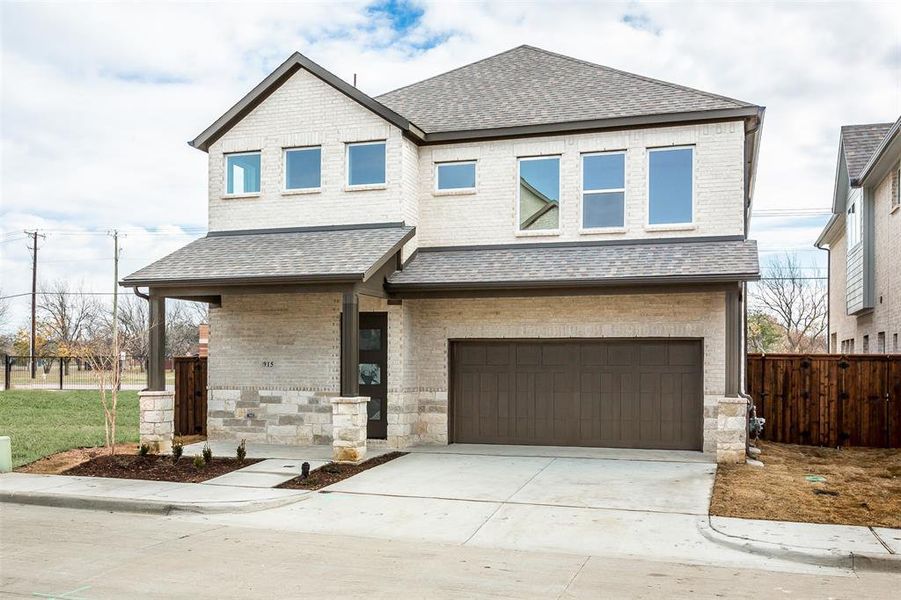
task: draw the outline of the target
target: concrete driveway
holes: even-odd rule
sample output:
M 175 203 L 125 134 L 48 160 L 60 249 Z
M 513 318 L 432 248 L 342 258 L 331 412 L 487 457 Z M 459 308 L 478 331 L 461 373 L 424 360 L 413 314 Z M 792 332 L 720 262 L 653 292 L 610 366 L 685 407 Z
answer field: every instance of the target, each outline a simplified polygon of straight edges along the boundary
M 397 540 L 414 540 L 503 549 L 617 557 L 641 557 L 648 560 L 714 565 L 751 566 L 797 571 L 817 569 L 749 555 L 711 542 L 699 530 L 705 526 L 716 466 L 700 453 L 501 446 L 453 445 L 442 449 L 414 449 L 407 455 L 354 476 L 290 506 L 243 515 L 214 515 L 190 518 L 243 526 Z

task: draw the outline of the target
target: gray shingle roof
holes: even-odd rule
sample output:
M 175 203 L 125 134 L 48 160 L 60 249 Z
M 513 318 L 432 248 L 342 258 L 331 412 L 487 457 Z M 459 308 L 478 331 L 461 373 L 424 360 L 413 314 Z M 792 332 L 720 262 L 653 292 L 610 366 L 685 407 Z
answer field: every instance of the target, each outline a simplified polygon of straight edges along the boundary
M 842 126 L 841 130 L 842 146 L 849 177 L 853 180 L 857 178 L 887 133 L 892 127 L 894 123 L 884 123 Z
M 760 277 L 756 241 L 726 238 L 701 241 L 671 241 L 656 243 L 584 243 L 568 245 L 540 244 L 526 244 L 510 246 L 420 250 L 404 268 L 389 277 L 388 284 L 390 290 L 421 289 L 499 287 L 526 282 L 537 286 L 633 283 L 680 280 L 691 281 L 751 280 Z
M 502 53 L 377 97 L 377 101 L 401 114 L 428 133 L 485 129 L 663 114 L 754 107 L 749 103 L 621 71 L 528 46 L 521 46 Z
M 368 276 L 373 268 L 399 249 L 414 233 L 414 227 L 400 225 L 384 226 L 374 225 L 369 227 L 329 228 L 259 232 L 212 233 L 189 244 L 123 279 L 123 285 L 156 285 L 231 282 L 239 280 L 300 282 L 312 281 L 361 280 Z

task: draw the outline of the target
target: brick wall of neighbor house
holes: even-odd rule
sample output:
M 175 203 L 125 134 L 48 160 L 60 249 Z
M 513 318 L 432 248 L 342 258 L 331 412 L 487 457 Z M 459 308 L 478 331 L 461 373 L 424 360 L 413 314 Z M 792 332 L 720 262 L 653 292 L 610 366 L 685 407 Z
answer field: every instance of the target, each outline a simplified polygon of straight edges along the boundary
M 687 337 L 704 338 L 704 451 L 713 453 L 729 444 L 743 445 L 744 428 L 738 429 L 729 400 L 724 398 L 725 314 L 723 293 L 513 298 L 404 300 L 401 305 L 390 305 L 384 300 L 362 297 L 359 310 L 388 312 L 388 447 L 447 443 L 448 375 L 448 340 L 471 338 L 648 337 Z M 224 296 L 221 308 L 212 310 L 209 373 L 209 438 L 292 444 L 330 443 L 331 437 L 330 398 L 338 395 L 340 295 L 335 294 Z M 273 367 L 263 366 L 263 361 L 272 361 Z
M 840 352 L 842 340 L 855 339 L 855 353 L 863 352 L 863 336 L 869 336 L 869 352 L 878 352 L 878 333 L 885 332 L 885 349 L 889 352 L 901 352 L 901 278 L 897 275 L 901 267 L 901 210 L 892 211 L 891 199 L 892 189 L 892 176 L 890 172 L 875 188 L 873 197 L 875 218 L 874 269 L 874 309 L 870 312 L 856 317 L 848 315 L 845 309 L 846 283 L 846 240 L 844 231 L 836 235 L 830 246 L 830 331 L 835 334 Z M 894 348 L 895 333 L 899 339 L 899 349 Z
M 400 130 L 304 70 L 300 70 L 209 148 L 209 231 L 237 229 L 270 228 L 402 221 L 405 217 L 402 207 L 403 169 L 412 162 L 401 160 L 404 146 Z M 345 191 L 345 144 L 349 142 L 372 141 L 387 138 L 387 184 L 383 190 Z M 282 152 L 285 147 L 322 146 L 322 179 L 320 193 L 283 194 L 284 172 Z M 261 195 L 249 198 L 224 198 L 225 184 L 224 153 L 261 150 Z
M 722 429 L 734 425 L 730 420 L 718 424 L 718 406 L 724 402 L 725 376 L 725 322 L 724 293 L 698 293 L 667 295 L 621 295 L 562 297 L 405 300 L 403 305 L 412 315 L 412 338 L 415 348 L 412 358 L 419 414 L 413 439 L 416 443 L 447 443 L 448 369 L 448 340 L 470 338 L 657 337 L 692 337 L 704 339 L 704 451 L 716 452 L 717 442 L 742 441 L 745 432 Z
M 635 238 L 654 237 L 743 235 L 743 126 L 741 121 L 709 124 L 494 141 L 421 147 L 419 151 L 420 165 L 418 242 L 420 246 Z M 695 145 L 695 227 L 690 230 L 647 228 L 647 148 L 673 145 Z M 626 149 L 626 233 L 581 233 L 581 153 Z M 518 156 L 561 155 L 560 235 L 516 236 L 515 201 Z M 434 162 L 477 160 L 477 193 L 454 195 L 434 194 Z

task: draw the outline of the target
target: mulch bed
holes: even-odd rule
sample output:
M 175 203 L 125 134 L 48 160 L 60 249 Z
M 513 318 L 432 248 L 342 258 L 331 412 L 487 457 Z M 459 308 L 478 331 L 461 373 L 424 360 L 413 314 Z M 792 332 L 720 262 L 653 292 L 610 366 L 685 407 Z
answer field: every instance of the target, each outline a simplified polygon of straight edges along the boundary
M 235 458 L 214 458 L 211 463 L 200 468 L 194 466 L 192 457 L 182 457 L 177 463 L 173 463 L 170 455 L 117 455 L 111 456 L 104 454 L 65 471 L 61 474 L 66 475 L 133 479 L 159 481 L 199 483 L 258 462 L 260 459 L 246 459 L 241 463 Z
M 901 528 L 901 449 L 851 448 L 836 449 L 765 442 L 760 442 L 762 468 L 741 464 L 719 466 L 710 507 L 711 515 L 768 520 Z
M 283 489 L 317 490 L 341 481 L 359 473 L 407 454 L 403 452 L 392 452 L 365 461 L 357 465 L 340 463 L 329 463 L 312 471 L 306 479 L 299 477 L 290 480 L 276 487 Z

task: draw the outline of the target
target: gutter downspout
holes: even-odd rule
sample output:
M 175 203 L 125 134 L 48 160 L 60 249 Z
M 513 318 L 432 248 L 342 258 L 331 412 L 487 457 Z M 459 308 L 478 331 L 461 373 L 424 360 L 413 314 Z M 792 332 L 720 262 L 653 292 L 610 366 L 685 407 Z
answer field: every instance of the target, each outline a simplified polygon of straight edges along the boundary
M 135 288 L 132 288 L 135 295 L 149 302 L 150 299 L 149 294 L 145 294 L 139 291 L 138 287 L 133 287 Z
M 750 418 L 756 418 L 756 408 L 752 397 L 747 393 L 746 388 L 747 352 L 747 327 L 748 313 L 747 290 L 747 282 L 742 282 L 742 292 L 741 290 L 743 307 L 741 323 L 741 350 L 738 395 L 746 400 L 748 408 L 746 423 L 746 456 L 750 456 Z

